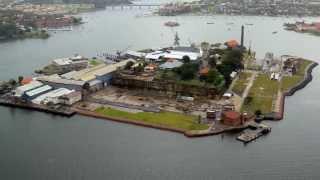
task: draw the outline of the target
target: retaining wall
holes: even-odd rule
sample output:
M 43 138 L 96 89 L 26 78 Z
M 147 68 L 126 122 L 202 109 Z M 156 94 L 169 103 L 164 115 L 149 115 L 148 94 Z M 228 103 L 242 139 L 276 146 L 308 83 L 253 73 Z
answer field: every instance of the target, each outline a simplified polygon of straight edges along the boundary
M 100 119 L 110 120 L 113 121 L 118 122 L 135 125 L 162 130 L 178 133 L 185 135 L 186 137 L 190 137 L 190 138 L 207 136 L 219 134 L 223 132 L 225 131 L 214 132 L 210 132 L 208 131 L 198 132 L 186 131 L 181 129 L 168 127 L 160 125 L 156 125 L 144 122 L 132 120 L 127 120 L 129 119 L 111 117 L 104 115 L 99 114 L 95 112 L 80 109 L 76 109 L 77 113 L 81 115 L 92 117 Z
M 311 64 L 306 68 L 305 75 L 303 80 L 293 87 L 289 89 L 289 90 L 283 93 L 282 93 L 280 101 L 280 111 L 275 113 L 274 119 L 272 120 L 282 120 L 284 116 L 285 97 L 294 95 L 295 92 L 299 90 L 304 88 L 308 83 L 312 81 L 312 70 L 319 64 L 315 62 Z

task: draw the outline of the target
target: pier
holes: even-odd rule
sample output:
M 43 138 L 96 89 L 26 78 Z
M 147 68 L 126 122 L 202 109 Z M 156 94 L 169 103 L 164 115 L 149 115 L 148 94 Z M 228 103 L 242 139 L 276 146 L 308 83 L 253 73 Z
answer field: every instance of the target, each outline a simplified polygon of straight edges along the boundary
M 267 126 L 263 124 L 260 124 L 254 123 L 249 125 L 249 129 L 246 130 L 237 137 L 237 140 L 241 141 L 245 143 L 247 143 L 251 142 L 256 139 L 264 135 L 269 133 L 271 131 L 271 127 Z

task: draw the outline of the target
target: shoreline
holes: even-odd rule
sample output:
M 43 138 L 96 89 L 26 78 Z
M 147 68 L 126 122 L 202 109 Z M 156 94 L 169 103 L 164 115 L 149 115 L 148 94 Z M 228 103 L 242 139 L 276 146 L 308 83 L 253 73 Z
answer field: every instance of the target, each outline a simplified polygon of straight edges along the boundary
M 181 129 L 158 125 L 153 124 L 139 121 L 135 120 L 131 120 L 122 118 L 117 118 L 100 114 L 98 113 L 86 110 L 82 110 L 82 109 L 77 108 L 73 110 L 79 115 L 91 117 L 101 120 L 106 120 L 111 121 L 128 124 L 134 125 L 142 127 L 151 128 L 166 131 L 182 134 L 187 137 L 189 138 L 193 138 L 211 136 L 216 135 L 230 131 L 241 130 L 242 130 L 248 127 L 248 124 L 247 124 L 240 126 L 234 127 L 230 126 L 229 128 L 221 129 L 212 131 L 210 128 L 206 130 L 194 130 L 186 131 Z
M 272 120 L 276 120 L 278 121 L 284 119 L 285 103 L 285 98 L 291 96 L 293 96 L 297 91 L 301 90 L 309 84 L 312 80 L 313 79 L 312 72 L 315 67 L 318 66 L 318 63 L 313 61 L 305 70 L 305 72 L 304 79 L 294 86 L 292 87 L 288 90 L 282 93 L 280 103 L 280 110 L 279 112 L 275 112 L 275 115 Z
M 113 114 L 109 112 L 107 114 L 96 111 L 92 109 L 88 109 L 76 106 L 74 103 L 73 106 L 64 106 L 58 103 L 57 106 L 47 106 L 40 104 L 27 103 L 24 101 L 19 101 L 10 95 L 6 96 L 0 96 L 0 105 L 22 108 L 27 109 L 69 117 L 77 114 L 94 118 L 118 122 L 135 125 L 143 127 L 152 128 L 167 131 L 183 134 L 185 136 L 190 138 L 197 137 L 211 136 L 223 133 L 230 131 L 241 130 L 248 128 L 250 124 L 255 123 L 256 116 L 250 116 L 247 122 L 242 121 L 240 124 L 234 124 L 228 125 L 223 123 L 219 121 L 215 121 L 205 122 L 206 126 L 203 128 L 197 128 L 193 126 L 190 128 L 185 128 L 185 126 L 174 126 L 176 124 L 164 123 L 163 119 L 176 119 L 168 116 L 166 117 L 157 118 L 154 113 L 146 117 L 151 120 L 155 119 L 159 121 L 155 123 L 151 121 L 141 121 L 141 120 L 131 116 L 122 116 L 118 114 Z M 285 91 L 278 95 L 280 99 L 279 104 L 279 108 L 270 113 L 270 116 L 266 116 L 261 120 L 280 120 L 284 118 L 285 98 L 287 96 L 292 96 L 297 91 L 304 88 L 306 85 L 312 81 L 312 72 L 314 68 L 319 64 L 313 61 L 309 61 L 308 65 L 304 65 L 300 72 L 300 78 L 298 83 L 298 81 Z M 186 117 L 182 117 L 183 120 L 189 119 Z M 198 124 L 201 123 L 199 115 L 199 120 Z M 79 102 L 85 102 L 84 100 Z

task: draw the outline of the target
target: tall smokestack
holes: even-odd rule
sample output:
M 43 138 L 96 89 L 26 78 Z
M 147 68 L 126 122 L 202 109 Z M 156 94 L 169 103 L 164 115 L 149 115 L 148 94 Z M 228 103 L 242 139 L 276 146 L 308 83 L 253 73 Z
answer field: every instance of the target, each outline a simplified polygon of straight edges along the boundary
M 242 24 L 241 29 L 241 46 L 243 49 L 244 45 L 244 27 Z

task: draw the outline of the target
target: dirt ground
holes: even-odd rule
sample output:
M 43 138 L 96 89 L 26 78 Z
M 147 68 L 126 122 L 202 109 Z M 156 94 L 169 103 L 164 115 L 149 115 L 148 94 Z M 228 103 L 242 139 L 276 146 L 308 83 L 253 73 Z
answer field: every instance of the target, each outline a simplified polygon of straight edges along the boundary
M 135 90 L 129 89 L 131 90 L 115 87 L 108 87 L 91 95 L 92 98 L 105 100 L 119 103 L 123 103 L 138 106 L 156 106 L 162 110 L 187 113 L 191 114 L 198 115 L 205 117 L 207 109 L 209 110 L 221 108 L 221 104 L 228 104 L 233 103 L 226 100 L 212 100 L 205 97 L 199 98 L 195 98 L 194 101 L 177 101 L 175 97 L 170 97 L 162 94 L 158 92 L 145 90 Z

